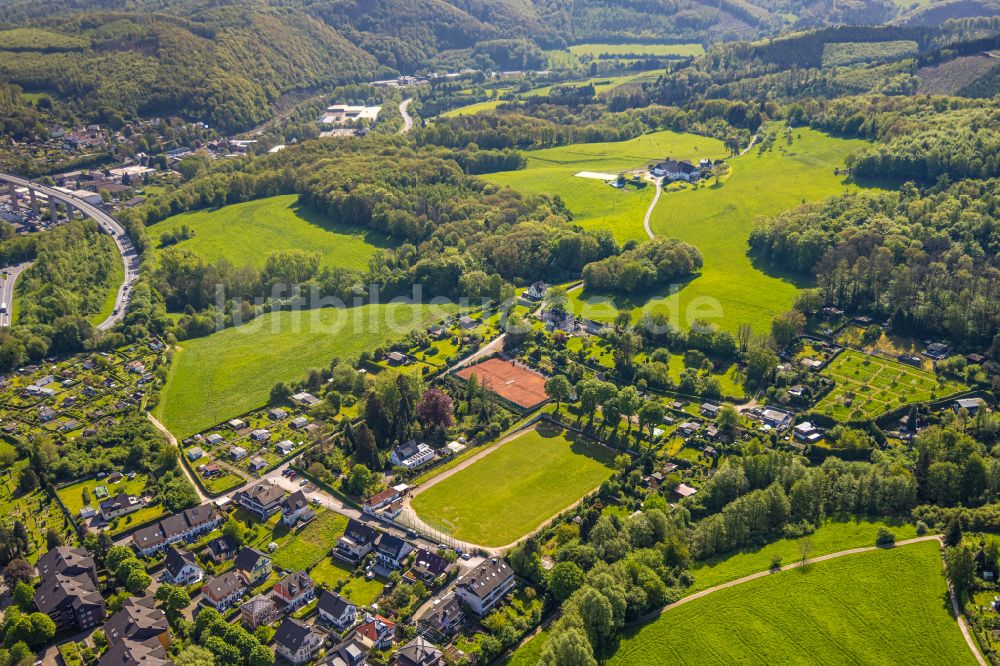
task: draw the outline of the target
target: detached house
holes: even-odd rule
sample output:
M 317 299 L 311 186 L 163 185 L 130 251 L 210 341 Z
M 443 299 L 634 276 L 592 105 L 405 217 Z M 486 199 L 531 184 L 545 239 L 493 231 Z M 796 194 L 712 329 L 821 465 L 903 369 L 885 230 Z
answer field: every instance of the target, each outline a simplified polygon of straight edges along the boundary
M 428 586 L 432 585 L 446 574 L 450 566 L 448 560 L 437 554 L 419 547 L 416 551 L 413 564 L 404 576 L 404 579 L 414 581 L 419 580 Z
M 417 443 L 414 439 L 408 442 L 398 446 L 393 449 L 390 456 L 390 460 L 393 465 L 404 467 L 407 469 L 414 469 L 432 461 L 435 455 L 434 450 L 425 443 Z
M 235 559 L 235 571 L 239 572 L 246 584 L 251 587 L 262 580 L 269 576 L 272 571 L 272 562 L 270 557 L 255 549 L 247 547 L 244 547 L 238 554 Z
M 144 504 L 139 498 L 125 493 L 120 493 L 106 500 L 101 501 L 99 505 L 101 515 L 105 521 L 110 522 L 116 518 L 131 514 L 143 508 Z
M 354 625 L 357 619 L 358 611 L 357 606 L 347 601 L 338 594 L 328 590 L 322 590 L 317 603 L 317 609 L 320 620 L 334 627 L 339 631 L 344 631 Z
M 315 513 L 309 506 L 309 501 L 305 495 L 300 489 L 283 499 L 281 505 L 282 519 L 282 524 L 288 527 L 293 527 L 299 522 L 306 523 L 314 517 Z
M 188 551 L 171 548 L 168 548 L 164 563 L 164 568 L 167 581 L 172 584 L 186 586 L 191 585 L 202 580 L 204 573 L 202 569 L 198 564 L 194 554 Z
M 243 578 L 235 571 L 230 571 L 206 582 L 202 587 L 202 592 L 205 602 L 220 611 L 229 607 L 245 594 L 246 590 Z
M 376 561 L 387 568 L 394 570 L 401 569 L 403 561 L 406 557 L 413 549 L 411 545 L 405 541 L 387 533 L 383 533 L 378 540 L 376 547 Z
M 258 627 L 272 623 L 280 616 L 280 612 L 274 600 L 270 597 L 262 594 L 258 594 L 240 606 L 241 620 L 243 624 L 249 631 L 253 631 Z
M 234 557 L 237 551 L 237 546 L 235 541 L 231 537 L 225 536 L 220 536 L 209 542 L 206 548 L 206 556 L 216 564 L 226 561 Z
M 379 533 L 374 529 L 354 519 L 350 519 L 343 535 L 338 541 L 337 545 L 331 550 L 333 556 L 353 564 L 358 562 L 373 549 Z
M 249 488 L 236 493 L 235 499 L 238 504 L 255 514 L 262 522 L 280 510 L 284 492 L 279 486 L 263 481 Z
M 391 647 L 395 639 L 396 624 L 380 615 L 375 615 L 374 617 L 368 616 L 365 622 L 356 628 L 355 635 L 369 650 L 384 650 Z
M 274 636 L 275 653 L 293 664 L 301 664 L 312 660 L 323 644 L 325 639 L 324 635 L 311 627 L 294 619 L 287 618 L 279 627 Z
M 455 594 L 472 609 L 476 615 L 483 616 L 499 602 L 515 585 L 514 573 L 510 566 L 501 558 L 493 557 L 458 579 L 455 589 Z
M 298 571 L 289 575 L 274 585 L 273 592 L 275 599 L 285 604 L 285 612 L 292 612 L 305 605 L 315 597 L 315 584 L 305 571 Z
M 418 620 L 418 625 L 423 629 L 428 629 L 449 636 L 457 632 L 465 622 L 465 617 L 457 596 L 452 594 L 444 598 L 437 598 L 433 600 L 431 608 Z
M 390 666 L 437 666 L 445 663 L 443 653 L 423 637 L 418 636 L 395 652 L 390 662 Z

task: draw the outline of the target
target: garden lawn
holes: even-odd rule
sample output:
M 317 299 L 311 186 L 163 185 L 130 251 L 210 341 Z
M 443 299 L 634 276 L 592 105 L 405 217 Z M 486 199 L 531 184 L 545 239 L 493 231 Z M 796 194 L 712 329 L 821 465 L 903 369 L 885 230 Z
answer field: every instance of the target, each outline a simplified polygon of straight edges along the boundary
M 542 652 L 548 640 L 548 634 L 545 630 L 537 634 L 514 652 L 504 663 L 505 666 L 536 666 L 539 662 Z
M 410 504 L 422 520 L 455 538 L 476 544 L 493 547 L 508 544 L 527 534 L 598 486 L 611 475 L 614 452 L 599 445 L 549 426 L 538 426 L 504 444 L 476 462 L 418 493 Z M 449 523 L 455 527 L 451 530 L 446 527 Z
M 327 367 L 333 358 L 354 359 L 363 351 L 371 351 L 403 336 L 411 330 L 427 326 L 455 310 L 449 306 L 418 306 L 399 303 L 290 312 L 286 311 L 266 314 L 244 325 L 181 343 L 172 363 L 155 416 L 177 436 L 183 438 L 267 403 L 271 389 L 277 382 L 299 380 L 309 369 Z
M 110 497 L 123 493 L 140 497 L 142 496 L 148 482 L 147 474 L 137 473 L 133 479 L 129 480 L 127 476 L 117 483 L 110 484 L 106 481 L 107 477 L 101 479 L 93 478 L 71 484 L 58 489 L 57 493 L 60 499 L 73 516 L 77 517 L 85 504 L 83 500 L 83 488 L 87 489 L 90 495 L 90 501 L 87 503 L 95 509 L 99 509 L 99 504 L 104 498 L 99 498 L 94 494 L 95 487 L 104 486 L 107 490 Z
M 345 585 L 339 590 L 339 594 L 352 603 L 359 606 L 368 606 L 380 595 L 385 584 L 377 579 L 368 580 L 363 576 L 359 576 L 331 558 L 326 558 L 319 562 L 310 572 L 311 579 L 318 584 L 323 583 L 334 589 L 339 580 L 346 581 Z
M 820 665 L 854 663 L 874 664 L 931 663 L 958 665 L 976 663 L 949 611 L 943 567 L 938 542 L 928 542 L 848 556 L 794 570 L 778 573 L 714 593 L 665 612 L 657 620 L 625 636 L 609 664 L 702 664 L 771 663 Z
M 281 195 L 217 208 L 175 215 L 148 229 L 158 244 L 161 235 L 187 225 L 196 235 L 175 245 L 197 253 L 210 263 L 224 259 L 237 266 L 250 265 L 263 269 L 267 255 L 273 251 L 295 249 L 320 252 L 321 266 L 365 270 L 372 255 L 380 248 L 390 246 L 388 237 L 356 226 L 341 224 L 299 203 L 297 195 Z
M 275 566 L 289 571 L 308 570 L 318 563 L 343 534 L 348 522 L 346 517 L 334 511 L 321 509 L 317 511 L 315 518 L 274 552 L 273 561 Z
M 834 174 L 834 168 L 842 167 L 846 157 L 867 145 L 865 141 L 840 139 L 806 128 L 794 128 L 792 145 L 787 145 L 781 125 L 768 127 L 779 134 L 772 149 L 761 154 L 757 146 L 746 155 L 729 160 L 731 174 L 717 186 L 711 180 L 699 187 L 664 192 L 649 221 L 655 235 L 679 239 L 698 247 L 705 261 L 701 273 L 687 282 L 651 293 L 626 298 L 604 293 L 591 293 L 581 289 L 569 293 L 574 312 L 599 320 L 612 320 L 619 308 L 632 311 L 633 319 L 639 319 L 645 306 L 647 312 L 663 312 L 676 327 L 687 328 L 695 319 L 704 318 L 733 333 L 743 323 L 749 323 L 758 334 L 769 331 L 772 317 L 791 308 L 799 288 L 809 285 L 801 276 L 785 274 L 775 267 L 755 266 L 748 254 L 748 238 L 759 216 L 772 216 L 806 202 L 817 201 L 855 187 L 843 177 Z M 510 184 L 516 188 L 560 194 L 574 212 L 577 185 L 567 187 L 564 180 L 543 177 L 534 186 L 530 186 L 532 163 L 529 158 L 528 171 L 496 174 L 489 179 Z M 588 228 L 606 227 L 620 240 L 646 238 L 642 224 L 645 207 L 633 206 L 626 219 L 609 214 L 605 223 L 600 214 L 583 216 L 582 225 Z M 698 156 L 711 156 L 707 139 L 697 136 Z M 673 157 L 689 156 L 676 150 Z M 610 153 L 609 144 L 598 144 Z
M 712 138 L 692 134 L 663 131 L 643 135 L 627 141 L 617 142 L 578 144 L 525 152 L 527 164 L 523 170 L 485 175 L 488 180 L 524 192 L 558 194 L 573 214 L 573 222 L 587 229 L 609 229 L 619 242 L 647 239 L 643 226 L 643 218 L 656 192 L 651 182 L 641 189 L 630 186 L 620 189 L 613 188 L 601 180 L 575 176 L 582 171 L 616 174 L 620 172 L 648 167 L 651 163 L 670 157 L 697 161 L 702 158 L 721 158 L 727 155 L 722 142 Z
M 938 377 L 932 373 L 891 360 L 846 349 L 837 356 L 821 373 L 835 381 L 835 387 L 816 404 L 816 410 L 839 421 L 874 418 L 890 410 L 906 404 L 932 400 L 965 390 L 966 386 L 954 381 Z
M 695 582 L 684 594 L 693 593 L 770 568 L 774 555 L 780 556 L 783 566 L 801 560 L 801 539 L 782 539 L 759 548 L 743 550 L 733 554 L 722 555 L 694 564 L 691 571 Z M 909 523 L 892 524 L 879 520 L 852 519 L 828 521 L 808 537 L 808 557 L 812 558 L 848 549 L 875 545 L 875 539 L 879 528 L 886 527 L 895 535 L 897 542 L 916 537 L 915 527 Z

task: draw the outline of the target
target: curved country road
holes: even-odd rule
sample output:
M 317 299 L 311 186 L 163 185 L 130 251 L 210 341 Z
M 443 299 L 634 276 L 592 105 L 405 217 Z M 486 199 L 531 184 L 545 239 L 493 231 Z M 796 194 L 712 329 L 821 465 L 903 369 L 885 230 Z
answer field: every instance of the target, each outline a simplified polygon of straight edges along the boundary
M 783 571 L 795 569 L 805 565 L 821 562 L 855 554 L 865 553 L 888 548 L 895 548 L 933 540 L 941 542 L 941 535 L 927 535 L 897 542 L 891 547 L 872 546 L 853 548 L 793 563 L 774 570 L 761 571 L 705 589 L 684 597 L 669 605 L 646 614 L 632 622 L 627 626 L 635 626 L 647 623 L 680 606 L 722 590 L 736 586 Z M 964 639 L 981 666 L 987 666 L 960 610 L 955 593 L 949 583 L 948 587 L 954 615 Z
M 31 266 L 34 262 L 25 262 L 2 269 L 6 276 L 0 284 L 0 303 L 3 307 L 0 310 L 0 327 L 3 327 L 12 325 L 12 320 L 14 289 L 17 278 L 22 272 Z
M 644 228 L 650 240 L 654 238 L 654 234 L 650 226 L 650 219 L 653 211 L 658 202 L 662 192 L 661 188 L 663 177 L 653 179 L 655 190 L 654 198 L 646 212 L 644 220 Z
M 399 133 L 401 134 L 409 132 L 412 128 L 414 124 L 412 117 L 408 114 L 408 108 L 413 98 L 407 98 L 400 103 L 399 107 L 399 111 L 403 119 L 404 124 Z
M 76 197 L 30 180 L 7 174 L 0 173 L 0 181 L 11 183 L 19 187 L 26 187 L 46 195 L 50 202 L 54 200 L 68 203 L 74 208 L 97 222 L 101 228 L 111 236 L 121 256 L 124 268 L 124 278 L 117 292 L 114 311 L 95 328 L 107 331 L 124 317 L 126 306 L 128 285 L 138 275 L 139 265 L 138 255 L 123 227 L 108 214 L 99 208 Z

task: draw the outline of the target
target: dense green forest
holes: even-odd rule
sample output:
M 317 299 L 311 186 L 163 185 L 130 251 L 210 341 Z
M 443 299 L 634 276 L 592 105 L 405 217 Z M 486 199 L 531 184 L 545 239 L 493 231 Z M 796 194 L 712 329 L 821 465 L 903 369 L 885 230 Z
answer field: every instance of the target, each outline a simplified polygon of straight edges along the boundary
M 1000 326 L 1000 234 L 995 223 L 1000 212 L 1000 180 L 968 180 L 922 192 L 910 183 L 896 192 L 864 193 L 833 197 L 821 203 L 802 206 L 765 222 L 749 237 L 752 253 L 771 264 L 814 274 L 824 301 L 852 312 L 863 312 L 889 319 L 901 330 L 945 336 L 962 344 L 988 345 Z

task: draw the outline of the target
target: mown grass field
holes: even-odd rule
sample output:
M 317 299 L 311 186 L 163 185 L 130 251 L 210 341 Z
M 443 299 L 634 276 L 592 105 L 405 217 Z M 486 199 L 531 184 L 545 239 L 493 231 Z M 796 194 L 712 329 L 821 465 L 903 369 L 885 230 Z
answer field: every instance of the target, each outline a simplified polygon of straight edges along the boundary
M 450 535 L 458 539 L 484 546 L 501 546 L 512 542 L 538 527 L 549 518 L 572 504 L 611 476 L 614 453 L 608 449 L 549 426 L 538 426 L 505 444 L 471 465 L 417 494 L 411 501 L 412 508 L 428 524 L 445 531 L 446 521 L 455 526 Z
M 340 580 L 346 581 L 345 585 L 338 592 L 341 596 L 358 606 L 368 606 L 380 595 L 385 585 L 377 579 L 367 580 L 364 575 L 358 575 L 353 571 L 347 569 L 342 564 L 327 557 L 318 563 L 310 572 L 310 577 L 318 584 L 327 584 L 332 590 Z M 335 544 L 326 544 L 330 546 Z
M 573 214 L 573 222 L 587 229 L 609 229 L 620 243 L 632 239 L 643 240 L 647 238 L 643 228 L 643 219 L 656 191 L 651 182 L 639 190 L 631 186 L 621 189 L 612 188 L 602 180 L 578 177 L 577 172 L 588 171 L 615 174 L 624 171 L 646 167 L 650 164 L 668 157 L 696 160 L 705 157 L 715 159 L 725 157 L 726 151 L 721 141 L 698 135 L 668 131 L 660 131 L 622 142 L 579 144 L 526 152 L 528 163 L 524 170 L 485 175 L 488 180 L 525 192 L 558 194 Z M 666 201 L 661 197 L 660 206 Z
M 659 619 L 627 635 L 608 664 L 616 665 L 667 663 L 674 664 L 768 663 L 797 664 L 972 664 L 976 663 L 949 612 L 943 568 L 938 543 L 930 542 L 854 555 L 768 576 L 706 596 L 665 612 Z
M 632 43 L 613 44 L 593 43 L 570 45 L 567 50 L 577 56 L 592 56 L 596 57 L 602 54 L 621 55 L 639 54 L 653 56 L 667 56 L 672 55 L 685 57 L 690 56 L 698 56 L 704 54 L 704 48 L 700 43 L 678 44 L 654 44 Z
M 834 359 L 821 373 L 836 381 L 834 388 L 822 398 L 816 406 L 816 410 L 839 421 L 876 417 L 885 412 L 906 404 L 931 400 L 961 391 L 968 387 L 957 382 L 939 377 L 932 373 L 894 361 L 846 349 Z
M 801 560 L 801 539 L 781 539 L 759 548 L 743 550 L 734 554 L 727 554 L 698 563 L 691 569 L 695 581 L 685 594 L 693 593 L 770 568 L 773 556 L 780 556 L 784 565 Z M 851 519 L 847 520 L 830 520 L 808 537 L 808 557 L 812 558 L 843 550 L 874 545 L 879 528 L 885 527 L 892 531 L 898 541 L 916 537 L 916 529 L 911 523 L 893 524 L 881 520 Z
M 430 324 L 454 310 L 446 306 L 417 306 L 400 303 L 361 306 L 347 309 L 335 308 L 266 314 L 240 327 L 227 329 L 209 336 L 181 342 L 174 359 L 155 414 L 175 435 L 182 438 L 196 433 L 229 418 L 266 404 L 270 390 L 276 382 L 300 379 L 310 368 L 326 367 L 334 357 L 351 359 L 403 336 L 410 331 Z
M 314 519 L 301 530 L 296 533 L 274 553 L 273 560 L 275 566 L 291 571 L 308 570 L 318 564 L 330 549 L 344 533 L 348 522 L 346 517 L 332 510 L 320 510 Z
M 251 265 L 261 269 L 270 251 L 296 249 L 319 252 L 322 266 L 339 267 L 362 270 L 367 268 L 369 258 L 381 247 L 389 247 L 389 239 L 383 235 L 350 225 L 341 224 L 299 203 L 297 195 L 282 195 L 211 209 L 175 215 L 151 227 L 148 231 L 158 244 L 161 235 L 187 225 L 196 234 L 175 246 L 197 253 L 211 263 L 223 258 L 235 266 Z

